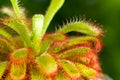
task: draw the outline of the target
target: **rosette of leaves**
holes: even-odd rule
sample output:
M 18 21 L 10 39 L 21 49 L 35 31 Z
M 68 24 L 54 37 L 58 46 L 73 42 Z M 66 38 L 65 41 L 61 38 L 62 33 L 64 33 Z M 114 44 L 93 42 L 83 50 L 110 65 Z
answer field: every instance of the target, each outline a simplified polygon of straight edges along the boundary
M 101 43 L 102 29 L 97 27 L 97 26 L 85 21 L 74 21 L 62 26 L 61 28 L 56 31 L 52 33 L 47 34 L 46 31 L 52 19 L 56 12 L 60 9 L 64 2 L 64 0 L 51 0 L 50 6 L 49 7 L 45 15 L 37 14 L 33 16 L 31 22 L 27 23 L 27 18 L 23 16 L 18 6 L 18 0 L 10 0 L 12 4 L 15 14 L 15 16 L 10 17 L 2 19 L 1 24 L 2 25 L 6 26 L 5 28 L 1 27 L 0 28 L 0 80 L 98 80 L 103 75 L 99 63 L 98 57 L 98 53 L 101 49 L 102 45 Z M 81 34 L 77 36 L 71 36 L 67 34 L 71 32 L 76 32 Z M 8 30 L 11 30 L 17 34 L 14 34 L 10 31 Z M 28 24 L 31 23 L 33 24 Z

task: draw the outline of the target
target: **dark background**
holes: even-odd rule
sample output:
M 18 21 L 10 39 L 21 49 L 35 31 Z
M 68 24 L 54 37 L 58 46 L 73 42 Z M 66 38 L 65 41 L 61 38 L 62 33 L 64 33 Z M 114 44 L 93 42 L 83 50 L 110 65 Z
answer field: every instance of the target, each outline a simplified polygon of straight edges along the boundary
M 78 17 L 80 19 L 85 19 L 85 20 L 94 22 L 97 24 L 102 25 L 103 28 L 105 32 L 103 38 L 103 44 L 104 46 L 101 52 L 100 57 L 100 62 L 104 73 L 108 74 L 111 77 L 115 80 L 120 80 L 120 0 L 66 0 L 63 6 L 58 12 L 55 16 L 50 25 L 48 29 L 48 31 L 53 31 L 55 30 L 55 26 L 63 24 L 63 22 L 66 22 L 66 18 L 68 20 Z M 24 7 L 25 7 L 26 11 L 27 17 L 31 17 L 35 14 L 37 13 L 44 14 L 48 6 L 49 6 L 50 0 L 20 0 L 20 5 Z M 0 8 L 2 8 L 4 6 L 11 6 L 10 0 L 0 0 Z M 0 17 L 2 17 L 1 13 L 0 12 Z

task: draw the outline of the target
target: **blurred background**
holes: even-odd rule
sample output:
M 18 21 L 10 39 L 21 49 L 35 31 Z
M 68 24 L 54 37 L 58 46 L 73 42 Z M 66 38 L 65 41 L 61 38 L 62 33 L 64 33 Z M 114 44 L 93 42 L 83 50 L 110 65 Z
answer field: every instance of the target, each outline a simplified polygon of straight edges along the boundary
M 103 44 L 103 48 L 100 55 L 100 63 L 102 67 L 104 73 L 108 75 L 115 80 L 120 80 L 120 44 L 120 0 L 66 0 L 63 6 L 58 12 L 55 16 L 50 25 L 48 29 L 49 32 L 51 32 L 55 30 L 55 27 L 58 27 L 58 25 L 62 25 L 64 21 L 65 24 L 66 22 L 66 18 L 68 21 L 71 20 L 76 19 L 76 17 L 82 20 L 83 19 L 87 21 L 90 21 L 95 23 L 99 25 L 102 25 L 103 30 L 104 28 Z M 45 14 L 47 7 L 49 6 L 50 0 L 20 0 L 20 6 L 23 6 L 27 15 L 27 17 L 31 18 L 34 14 Z M 0 0 L 0 8 L 1 8 L 5 6 L 10 7 L 11 5 L 10 0 Z M 4 15 L 0 13 L 0 18 L 4 17 Z

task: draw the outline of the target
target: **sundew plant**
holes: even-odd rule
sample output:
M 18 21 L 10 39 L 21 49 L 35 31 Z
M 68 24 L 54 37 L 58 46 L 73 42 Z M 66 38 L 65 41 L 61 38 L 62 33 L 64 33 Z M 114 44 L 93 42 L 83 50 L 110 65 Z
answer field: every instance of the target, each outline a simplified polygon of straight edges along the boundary
M 101 80 L 104 75 L 103 75 L 99 62 L 98 54 L 100 51 L 102 47 L 102 43 L 101 39 L 103 31 L 100 27 L 90 22 L 84 21 L 73 21 L 64 25 L 60 26 L 60 29 L 59 29 L 54 32 L 50 33 L 46 33 L 46 31 L 51 21 L 56 13 L 62 6 L 65 0 L 51 0 L 51 2 L 48 9 L 47 10 L 45 15 L 40 14 L 36 14 L 32 17 L 31 22 L 28 22 L 28 20 L 23 14 L 20 8 L 18 2 L 21 0 L 10 0 L 12 4 L 14 11 L 14 16 L 5 17 L 0 20 L 0 80 Z M 80 33 L 79 35 L 67 35 L 71 32 Z M 8 30 L 12 30 L 12 32 L 10 31 Z M 15 33 L 17 34 L 12 34 Z

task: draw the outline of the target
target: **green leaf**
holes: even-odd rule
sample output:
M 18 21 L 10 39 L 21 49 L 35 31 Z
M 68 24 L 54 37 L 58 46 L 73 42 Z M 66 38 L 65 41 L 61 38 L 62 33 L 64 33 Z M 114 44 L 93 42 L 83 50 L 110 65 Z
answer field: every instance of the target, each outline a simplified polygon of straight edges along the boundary
M 11 66 L 10 73 L 10 77 L 14 80 L 23 80 L 24 79 L 26 75 L 26 71 L 27 65 L 26 63 L 18 64 L 16 64 L 12 63 Z
M 100 44 L 101 46 L 101 44 L 100 40 L 95 37 L 89 36 L 86 36 L 82 37 L 73 37 L 65 40 L 65 37 L 61 42 L 61 44 L 59 43 L 58 45 L 57 42 L 55 42 L 53 43 L 57 45 L 52 45 L 49 49 L 50 52 L 55 53 L 60 53 L 58 52 L 62 53 L 60 51 L 64 52 L 62 51 L 67 50 L 70 49 L 68 48 L 75 47 L 76 45 L 80 45 L 83 44 L 87 46 L 88 43 L 91 43 L 92 44 L 91 48 L 92 47 L 96 49 L 98 49 L 98 52 L 100 48 L 101 50 Z M 60 44 L 61 45 L 63 46 L 61 48 Z M 60 36 L 59 38 L 61 38 Z M 63 43 L 65 44 L 62 44 Z
M 18 0 L 10 0 L 14 9 L 15 12 L 17 17 L 20 17 L 21 16 L 20 13 L 18 2 Z
M 23 49 L 14 50 L 16 51 L 12 52 L 12 56 L 11 54 L 12 59 L 16 60 L 20 60 L 21 59 L 26 58 L 28 53 L 26 48 L 21 48 Z
M 3 75 L 5 70 L 6 70 L 7 66 L 7 63 L 9 62 L 0 62 L 0 80 L 2 76 Z
M 80 76 L 79 70 L 77 68 L 74 64 L 69 61 L 65 60 L 64 61 L 60 61 L 60 64 L 63 69 L 71 78 L 76 79 L 74 78 L 79 78 Z
M 83 76 L 87 78 L 95 78 L 96 76 L 96 74 L 97 72 L 91 68 L 86 66 L 82 64 L 79 64 L 78 62 L 77 66 L 79 70 L 82 75 Z
M 68 80 L 68 79 L 62 71 L 59 71 L 55 78 L 55 80 Z
M 4 56 L 9 54 L 9 51 L 10 53 L 13 49 L 14 51 L 14 46 L 13 46 L 9 43 L 10 42 L 5 39 L 1 39 L 0 37 L 0 54 L 3 54 Z
M 50 46 L 53 42 L 58 41 L 62 41 L 66 39 L 66 38 L 63 34 L 57 33 L 53 33 L 55 34 L 49 34 L 46 38 L 42 40 L 41 45 L 40 54 L 44 53 L 46 51 L 50 48 L 52 48 Z
M 61 48 L 63 49 L 68 48 L 73 46 L 81 44 L 85 44 L 86 45 L 90 43 L 91 44 L 91 48 L 93 48 L 97 51 L 95 52 L 99 52 L 101 50 L 102 46 L 100 39 L 97 38 L 92 36 L 86 36 L 82 37 L 70 38 L 69 38 L 67 43 Z
M 64 2 L 64 0 L 52 0 L 48 9 L 46 13 L 44 21 L 44 25 L 42 33 L 42 36 L 45 34 L 46 30 L 50 23 L 52 19 L 56 13 L 62 6 Z
M 66 36 L 60 33 L 54 33 L 49 35 L 49 39 L 54 42 L 55 41 L 62 41 L 66 39 Z
M 96 37 L 88 36 L 83 36 L 85 37 L 81 37 L 71 38 L 69 39 L 67 45 L 66 43 L 65 47 L 68 47 L 79 44 L 84 41 L 86 41 L 90 42 L 95 43 L 95 44 L 99 42 L 99 41 Z
M 47 80 L 47 77 L 38 70 L 36 69 L 38 68 L 32 68 L 31 71 L 31 80 Z
M 33 27 L 32 25 L 33 29 L 33 35 L 32 33 L 33 37 L 33 42 L 34 40 L 37 41 L 39 40 L 37 39 L 41 40 L 42 39 L 41 34 L 43 27 L 44 20 L 44 16 L 40 14 L 37 14 L 33 16 L 32 21 L 32 23 Z
M 36 60 L 38 64 L 41 71 L 47 75 L 50 75 L 55 73 L 57 69 L 57 64 L 53 57 L 47 54 L 44 54 L 38 57 L 37 58 Z
M 41 36 L 43 27 L 44 16 L 39 14 L 35 14 L 37 15 L 34 15 L 32 19 L 33 27 L 33 31 L 32 35 L 33 33 L 32 38 L 32 40 L 33 44 L 32 42 L 33 46 L 34 50 L 35 50 L 36 54 L 39 53 L 40 47 L 40 43 L 42 38 L 42 34 Z
M 40 49 L 40 53 L 38 54 L 42 54 L 46 51 L 47 51 L 50 46 L 51 42 L 52 43 L 50 39 L 46 39 L 42 41 L 41 44 Z
M 23 49 L 20 49 L 13 51 L 10 57 L 11 63 L 10 73 L 10 77 L 14 80 L 20 80 L 24 79 L 26 75 L 27 61 L 27 53 L 28 53 L 26 48 L 21 48 Z
M 25 46 L 30 47 L 32 47 L 29 33 L 25 25 L 22 21 L 19 20 L 14 18 L 9 18 L 11 19 L 7 19 L 3 21 L 4 24 L 8 26 L 14 30 L 20 35 L 22 39 L 25 44 Z
M 12 37 L 9 33 L 2 29 L 0 29 L 0 35 L 4 37 L 8 40 L 14 45 L 15 44 L 14 41 Z
M 92 36 L 98 36 L 102 34 L 102 30 L 98 28 L 97 27 L 85 22 L 81 21 L 82 22 L 77 22 L 67 23 L 69 24 L 62 26 L 64 27 L 57 31 L 63 33 L 65 33 L 63 34 L 73 31 L 80 32 L 84 34 L 86 34 Z
M 49 50 L 48 49 L 49 52 L 54 54 L 58 53 L 63 49 L 61 48 L 63 47 L 59 46 L 54 45 L 56 46 L 51 46 Z
M 70 49 L 63 52 L 58 56 L 61 58 L 65 58 L 69 59 L 67 58 L 71 59 L 69 58 L 73 59 L 71 58 L 76 58 L 76 61 L 78 57 L 79 59 L 79 57 L 84 55 L 90 52 L 92 50 L 90 48 L 86 47 L 75 47 L 77 48 Z
M 79 48 L 80 46 L 78 45 L 83 45 L 88 46 L 90 43 L 92 49 L 93 47 L 98 53 L 100 51 L 102 44 L 101 46 L 101 42 L 98 38 L 91 36 L 86 36 L 82 37 L 74 37 L 61 41 L 61 44 L 59 43 L 58 45 L 57 42 L 54 41 L 54 44 L 56 45 L 52 45 L 49 49 L 49 52 L 54 53 L 61 53 L 61 50 L 63 52 L 64 51 L 76 46 L 76 44 Z M 61 48 L 60 44 L 61 45 L 63 46 Z M 62 44 L 63 43 L 65 44 Z

